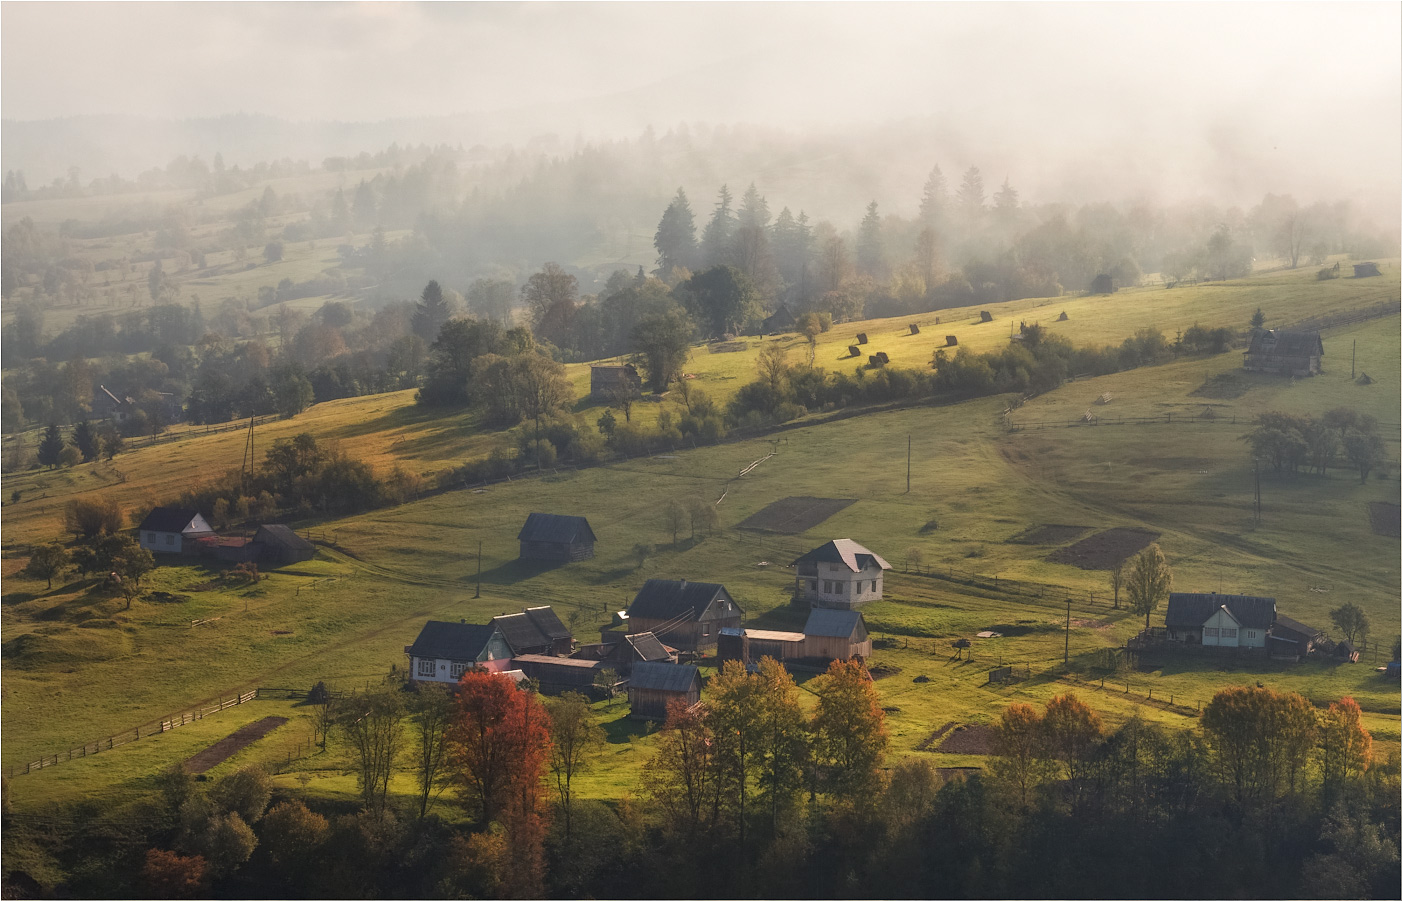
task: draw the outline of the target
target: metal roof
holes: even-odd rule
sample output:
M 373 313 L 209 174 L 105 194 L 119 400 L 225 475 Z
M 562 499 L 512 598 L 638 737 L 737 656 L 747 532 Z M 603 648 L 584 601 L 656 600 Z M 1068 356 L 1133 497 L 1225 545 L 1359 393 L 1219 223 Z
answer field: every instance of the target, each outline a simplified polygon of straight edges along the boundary
M 538 606 L 525 609 L 525 613 L 542 633 L 551 640 L 572 639 L 572 634 L 559 618 L 551 606 Z
M 650 661 L 669 660 L 672 656 L 660 640 L 651 632 L 644 632 L 624 636 L 624 640 L 632 647 L 634 651 L 642 661 Z
M 518 535 L 518 540 L 525 541 L 566 544 L 581 542 L 595 543 L 596 538 L 585 517 L 532 512 L 528 515 L 528 519 Z
M 1231 616 L 1245 628 L 1267 629 L 1276 621 L 1275 598 L 1211 593 L 1170 593 L 1165 618 L 1166 627 L 1172 629 L 1195 629 L 1200 627 L 1220 608 L 1225 606 Z
M 801 632 L 794 632 L 752 629 L 746 629 L 742 631 L 744 637 L 755 640 L 781 642 L 802 642 L 806 636 Z
M 804 633 L 808 635 L 849 639 L 856 633 L 859 627 L 864 628 L 864 619 L 860 611 L 813 608 L 804 627 Z
M 1272 631 L 1272 636 L 1282 638 L 1286 640 L 1292 640 L 1281 633 L 1291 633 L 1300 639 L 1311 640 L 1323 634 L 1320 630 L 1282 615 L 1277 614 Z
M 1302 356 L 1323 355 L 1322 341 L 1318 331 L 1257 330 L 1252 334 L 1247 353 L 1275 354 L 1279 355 Z
M 138 528 L 141 530 L 178 533 L 183 532 L 199 514 L 197 510 L 171 507 L 156 507 L 145 517 Z
M 416 657 L 442 659 L 464 662 L 475 662 L 480 658 L 493 634 L 499 632 L 495 624 L 488 625 L 429 621 L 423 627 L 418 637 L 406 653 Z
M 720 597 L 735 603 L 723 586 L 717 583 L 692 582 L 681 580 L 649 579 L 639 591 L 628 609 L 628 616 L 665 620 L 674 618 L 684 613 L 689 613 L 691 619 L 699 619 L 714 600 Z M 743 613 L 736 604 L 735 612 Z
M 893 568 L 882 558 L 856 542 L 849 539 L 836 539 L 810 551 L 794 561 L 793 565 L 810 562 L 821 563 L 841 563 L 854 572 L 859 572 L 875 562 L 883 571 Z
M 632 667 L 629 683 L 631 688 L 682 693 L 688 692 L 694 685 L 698 685 L 700 677 L 698 668 L 691 665 L 654 662 L 639 662 Z
M 572 635 L 560 621 L 549 606 L 529 608 L 521 613 L 496 616 L 492 621 L 501 631 L 514 653 L 528 649 L 548 646 L 558 639 L 571 639 Z
M 255 543 L 266 544 L 275 544 L 288 549 L 297 550 L 315 550 L 314 545 L 296 534 L 291 528 L 285 525 L 274 524 L 272 525 L 261 525 L 254 537 Z

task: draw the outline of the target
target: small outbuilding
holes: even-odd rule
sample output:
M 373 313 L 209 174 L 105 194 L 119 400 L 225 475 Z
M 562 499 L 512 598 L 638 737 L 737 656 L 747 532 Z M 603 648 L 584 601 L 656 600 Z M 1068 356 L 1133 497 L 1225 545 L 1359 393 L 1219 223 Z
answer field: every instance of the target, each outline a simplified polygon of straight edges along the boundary
M 642 379 L 635 366 L 630 363 L 613 365 L 599 365 L 591 366 L 590 395 L 592 399 L 607 401 L 620 392 L 625 393 L 637 394 L 641 393 Z
M 743 612 L 722 585 L 681 580 L 649 579 L 635 597 L 628 610 L 628 633 L 651 632 L 671 647 L 694 652 L 715 648 L 721 628 L 739 628 Z
M 668 703 L 678 700 L 688 707 L 700 702 L 701 678 L 698 668 L 690 665 L 653 662 L 635 664 L 629 680 L 628 694 L 632 717 L 649 719 L 666 719 Z
M 774 313 L 764 319 L 761 326 L 763 334 L 775 334 L 795 331 L 796 326 L 796 319 L 785 303 L 781 303 Z
M 1101 273 L 1094 278 L 1091 284 L 1090 293 L 1099 295 L 1112 294 L 1117 291 L 1117 286 L 1113 277 L 1105 273 Z
M 181 554 L 198 552 L 197 542 L 201 539 L 214 537 L 216 533 L 197 510 L 169 507 L 155 507 L 142 521 L 138 528 L 140 546 L 153 553 Z
M 531 513 L 517 537 L 520 543 L 520 559 L 564 563 L 581 561 L 593 557 L 596 538 L 585 517 L 543 513 Z
M 1323 353 L 1322 340 L 1318 331 L 1294 331 L 1257 329 L 1252 334 L 1248 348 L 1243 355 L 1243 368 L 1248 371 L 1295 376 L 1311 376 L 1320 372 Z
M 522 670 L 527 677 L 537 681 L 543 694 L 556 695 L 569 690 L 586 694 L 592 693 L 597 675 L 604 670 L 611 668 L 606 661 L 527 654 L 514 657 L 511 664 Z
M 1359 278 L 1377 276 L 1381 275 L 1379 268 L 1374 262 L 1365 262 L 1354 264 L 1354 277 Z
M 993 317 L 990 311 L 980 311 L 980 322 L 986 323 L 993 321 Z
M 276 566 L 311 560 L 315 554 L 315 546 L 308 540 L 299 536 L 289 526 L 278 524 L 260 525 L 250 543 L 257 548 L 257 560 L 267 566 Z
M 1358 662 L 1359 657 L 1359 653 L 1348 640 L 1341 640 L 1335 645 L 1334 652 L 1334 656 L 1338 659 L 1344 662 L 1354 663 Z
M 427 682 L 456 683 L 468 669 L 479 668 L 494 672 L 503 672 L 511 668 L 511 650 L 494 624 L 485 625 L 428 621 L 413 644 L 404 649 L 410 660 L 410 678 L 415 681 Z
M 827 660 L 849 660 L 856 655 L 865 660 L 870 657 L 872 650 L 872 641 L 866 627 L 863 615 L 858 611 L 814 608 L 810 613 L 803 631 L 806 637 L 805 656 Z
M 719 661 L 737 660 L 743 663 L 754 663 L 765 656 L 781 662 L 801 659 L 807 655 L 805 633 L 732 627 L 721 630 L 717 647 L 717 657 Z
M 1269 632 L 1267 646 L 1268 654 L 1271 658 L 1304 660 L 1314 648 L 1315 643 L 1323 637 L 1323 631 L 1278 614 Z

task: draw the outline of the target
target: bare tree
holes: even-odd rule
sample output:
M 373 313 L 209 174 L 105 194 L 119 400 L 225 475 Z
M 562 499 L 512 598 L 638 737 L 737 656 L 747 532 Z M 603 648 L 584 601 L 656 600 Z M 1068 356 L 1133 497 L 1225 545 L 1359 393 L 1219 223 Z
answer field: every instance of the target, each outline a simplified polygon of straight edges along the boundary
M 366 809 L 378 819 L 383 816 L 388 789 L 401 749 L 401 727 L 406 711 L 399 691 L 392 684 L 383 686 L 347 697 L 341 705 L 340 725 L 351 747 L 354 761 L 354 770 Z
M 414 741 L 413 753 L 420 796 L 420 819 L 425 818 L 430 802 L 446 785 L 448 734 L 453 712 L 453 700 L 445 684 L 421 683 L 410 705 L 410 719 Z
M 552 743 L 549 762 L 564 815 L 565 833 L 567 840 L 572 833 L 572 778 L 585 767 L 588 755 L 604 744 L 605 736 L 603 730 L 595 721 L 587 697 L 575 692 L 568 692 L 546 705 L 551 718 Z

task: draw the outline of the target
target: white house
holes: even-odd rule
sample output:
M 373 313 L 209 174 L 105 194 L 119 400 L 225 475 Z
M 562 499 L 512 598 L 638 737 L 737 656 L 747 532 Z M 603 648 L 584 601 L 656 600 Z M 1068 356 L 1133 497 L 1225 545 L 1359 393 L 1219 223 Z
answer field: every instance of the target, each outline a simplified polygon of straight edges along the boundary
M 215 536 L 215 532 L 197 511 L 167 507 L 156 507 L 144 518 L 139 527 L 139 543 L 141 547 L 155 553 L 167 553 L 176 554 L 195 551 L 194 543 L 197 539 Z
M 405 652 L 410 658 L 410 676 L 414 681 L 456 683 L 468 669 L 479 668 L 494 672 L 505 672 L 511 668 L 512 652 L 497 626 L 493 624 L 484 625 L 428 621 L 413 644 L 405 648 Z
M 1171 593 L 1164 623 L 1170 640 L 1218 647 L 1264 648 L 1276 618 L 1276 603 L 1274 598 L 1210 593 Z
M 835 539 L 798 558 L 792 565 L 796 570 L 796 597 L 807 600 L 815 606 L 851 609 L 857 605 L 881 599 L 883 588 L 883 572 L 892 568 L 883 558 L 850 539 Z

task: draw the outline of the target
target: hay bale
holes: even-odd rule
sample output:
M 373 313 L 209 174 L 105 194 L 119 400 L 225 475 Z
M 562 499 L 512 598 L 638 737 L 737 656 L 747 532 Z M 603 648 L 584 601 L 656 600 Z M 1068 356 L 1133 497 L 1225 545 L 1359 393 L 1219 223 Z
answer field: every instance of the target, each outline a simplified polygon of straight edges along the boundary
M 856 336 L 858 345 L 864 345 L 868 343 L 868 339 L 866 333 L 858 333 Z
M 958 345 L 958 341 L 957 336 L 953 335 L 946 335 L 946 347 L 953 347 Z
M 1066 312 L 1062 311 L 1059 316 L 1057 320 L 1059 322 L 1066 321 L 1070 320 Z
M 1356 383 L 1360 385 L 1370 385 L 1374 383 L 1374 380 L 1365 372 L 1360 375 L 1356 380 Z
M 991 313 L 987 311 L 980 311 L 980 322 L 986 323 L 993 321 L 993 317 Z
M 882 366 L 887 365 L 890 361 L 888 354 L 885 352 L 878 352 L 875 356 Z
M 920 329 L 918 324 L 912 323 L 909 326 L 911 336 L 912 335 L 920 335 Z
M 861 351 L 859 346 L 855 345 L 849 345 L 848 348 L 850 356 L 856 357 L 861 355 Z

